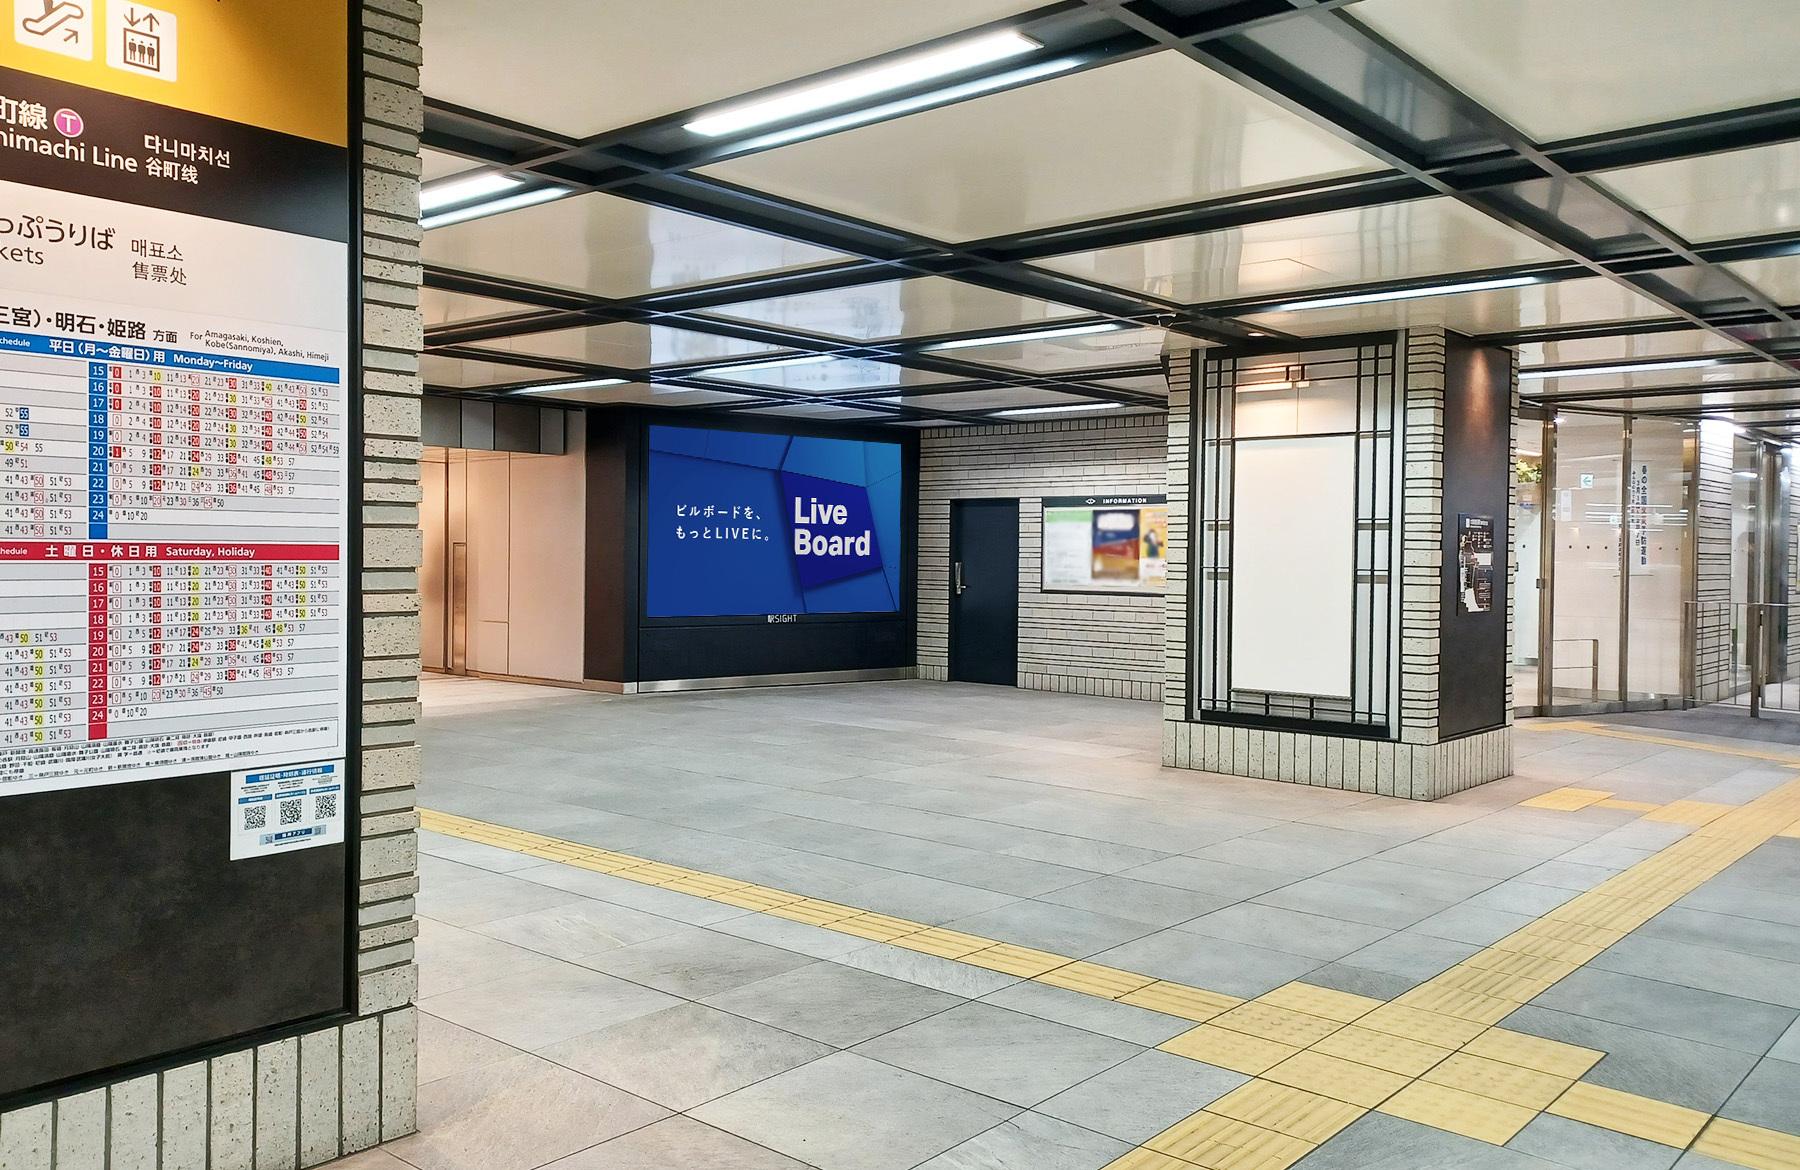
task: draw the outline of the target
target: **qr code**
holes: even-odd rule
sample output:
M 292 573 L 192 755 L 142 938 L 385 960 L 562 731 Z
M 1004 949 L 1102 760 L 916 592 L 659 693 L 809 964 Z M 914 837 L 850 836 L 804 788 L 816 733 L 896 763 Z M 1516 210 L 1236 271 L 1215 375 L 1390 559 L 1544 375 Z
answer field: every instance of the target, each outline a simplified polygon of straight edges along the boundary
M 325 821 L 336 817 L 338 808 L 338 794 L 319 794 L 315 800 L 315 820 Z
M 281 801 L 280 808 L 280 823 L 285 826 L 298 824 L 302 818 L 302 802 L 298 799 Z
M 265 829 L 267 825 L 267 804 L 258 804 L 244 808 L 244 829 L 249 830 Z

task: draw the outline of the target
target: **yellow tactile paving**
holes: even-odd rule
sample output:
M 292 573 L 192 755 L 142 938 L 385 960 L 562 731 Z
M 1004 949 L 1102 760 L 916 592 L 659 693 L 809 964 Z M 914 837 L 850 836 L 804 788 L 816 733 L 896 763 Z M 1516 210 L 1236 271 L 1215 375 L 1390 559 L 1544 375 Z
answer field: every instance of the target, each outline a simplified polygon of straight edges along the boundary
M 1144 1147 L 1138 1147 L 1105 1166 L 1104 1170 L 1191 1170 L 1197 1164 Z
M 1372 1108 L 1411 1082 L 1409 1077 L 1310 1049 L 1301 1052 L 1266 1071 L 1262 1076 L 1264 1080 L 1319 1094 L 1364 1108 Z
M 1489 998 L 1497 998 L 1519 1004 L 1528 1002 L 1553 985 L 1554 980 L 1532 978 L 1507 971 L 1465 962 L 1453 966 L 1430 981 L 1436 987 L 1445 987 Z
M 1558 980 L 1580 968 L 1579 964 L 1542 956 L 1490 949 L 1478 953 L 1465 961 L 1467 966 L 1524 977 L 1529 979 Z
M 1709 1115 L 1692 1109 L 1588 1083 L 1576 1083 L 1545 1110 L 1549 1113 L 1680 1149 L 1687 1147 L 1709 1120 Z
M 856 917 L 862 912 L 854 908 L 813 899 L 804 899 L 769 908 L 766 912 L 774 916 L 821 926 L 826 926 L 842 920 Z
M 1079 960 L 1057 968 L 1035 977 L 1035 981 L 1108 999 L 1115 999 L 1156 982 L 1153 978 L 1135 973 Z
M 1496 997 L 1465 990 L 1448 983 L 1434 981 L 1426 982 L 1403 994 L 1394 1001 L 1398 1005 L 1414 1007 L 1436 1014 L 1482 1025 L 1497 1023 L 1519 1007 L 1521 1001 Z
M 831 925 L 833 930 L 877 941 L 888 941 L 926 929 L 924 924 L 874 913 L 862 912 L 850 918 L 839 920 Z
M 1543 1110 L 1571 1086 L 1572 1080 L 1462 1051 L 1448 1058 L 1424 1074 L 1421 1079 L 1539 1111 Z
M 1453 1048 L 1424 1043 L 1351 1024 L 1315 1044 L 1310 1051 L 1338 1057 L 1388 1072 L 1411 1078 L 1417 1077 L 1452 1053 Z
M 765 911 L 804 899 L 799 896 L 765 887 L 748 885 L 711 896 L 711 900 L 752 910 Z
M 1357 1022 L 1363 1027 L 1431 1045 L 1455 1049 L 1486 1030 L 1482 1024 L 1456 1018 L 1395 1002 L 1373 1011 Z
M 1297 980 L 1257 997 L 1256 1002 L 1282 1007 L 1347 1024 L 1381 1006 L 1384 1001 L 1311 984 Z
M 1190 1165 L 1212 1170 L 1284 1170 L 1310 1153 L 1317 1146 L 1304 1140 L 1202 1110 L 1148 1140 L 1146 1144 L 1152 1150 L 1178 1158 Z
M 1659 803 L 1613 798 L 1595 802 L 1594 807 L 1641 812 L 1648 812 L 1662 807 Z
M 1068 957 L 1008 944 L 999 944 L 964 956 L 960 961 L 1003 973 L 1031 979 L 1070 963 Z
M 1690 800 L 1679 800 L 1663 806 L 1646 814 L 1643 819 L 1649 821 L 1698 826 L 1708 824 L 1733 811 L 1737 806 Z
M 1211 1024 L 1203 1024 L 1159 1045 L 1160 1050 L 1249 1075 L 1257 1075 L 1300 1052 L 1299 1047 L 1217 1027 Z
M 1238 998 L 1177 983 L 1158 981 L 1119 997 L 1120 1002 L 1203 1023 L 1245 1002 Z
M 1467 1043 L 1463 1048 L 1465 1052 L 1572 1080 L 1582 1077 L 1605 1055 L 1601 1052 L 1561 1042 L 1501 1028 L 1492 1028 Z
M 1420 1081 L 1408 1086 L 1377 1107 L 1377 1111 L 1496 1145 L 1504 1145 L 1538 1115 L 1538 1111 L 1443 1085 Z
M 892 944 L 908 949 L 949 959 L 957 959 L 999 945 L 996 940 L 941 928 L 928 928 L 914 933 L 896 938 Z
M 1577 811 L 1606 800 L 1615 794 L 1610 791 L 1572 787 L 1563 787 L 1521 802 L 1520 807 L 1558 811 Z
M 1212 1021 L 1214 1025 L 1296 1047 L 1307 1047 L 1340 1028 L 1344 1025 L 1338 1021 L 1257 1001 L 1251 1001 L 1218 1016 Z
M 1756 1170 L 1800 1170 L 1800 1137 L 1722 1118 L 1714 1118 L 1691 1146 L 1696 1153 Z
M 1205 1111 L 1318 1145 L 1367 1112 L 1366 1108 L 1302 1089 L 1263 1080 L 1253 1080 L 1211 1103 Z

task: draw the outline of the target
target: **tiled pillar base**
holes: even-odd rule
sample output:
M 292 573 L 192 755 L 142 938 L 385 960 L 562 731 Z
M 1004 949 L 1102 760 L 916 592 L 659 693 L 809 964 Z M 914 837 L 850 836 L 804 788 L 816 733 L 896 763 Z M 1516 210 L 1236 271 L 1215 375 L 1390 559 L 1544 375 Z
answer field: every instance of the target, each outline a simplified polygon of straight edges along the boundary
M 1509 726 L 1433 745 L 1424 745 L 1196 723 L 1172 720 L 1164 722 L 1163 763 L 1167 766 L 1419 800 L 1434 800 L 1510 775 L 1513 769 L 1513 729 Z

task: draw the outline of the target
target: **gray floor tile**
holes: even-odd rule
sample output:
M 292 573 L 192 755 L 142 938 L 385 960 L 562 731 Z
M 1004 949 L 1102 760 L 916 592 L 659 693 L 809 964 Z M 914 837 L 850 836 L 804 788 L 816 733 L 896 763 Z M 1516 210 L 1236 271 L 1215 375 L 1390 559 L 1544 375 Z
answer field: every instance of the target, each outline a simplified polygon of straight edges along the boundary
M 961 998 L 924 987 L 834 963 L 818 963 L 728 991 L 705 1001 L 711 1006 L 840 1048 L 848 1047 L 963 1003 Z
M 1337 960 L 1386 936 L 1388 928 L 1345 921 L 1248 901 L 1222 909 L 1183 924 L 1182 929 L 1211 937 L 1225 939 L 1325 960 Z
M 669 1116 L 665 1109 L 534 1056 L 523 1055 L 420 1086 L 418 1110 L 419 1133 L 385 1147 L 418 1170 L 528 1170 Z
M 1308 972 L 1304 977 L 1305 982 L 1341 991 L 1383 1000 L 1395 999 L 1416 985 L 1414 981 L 1388 973 L 1372 971 L 1344 963 L 1332 963 Z
M 1398 976 L 1417 984 L 1431 978 L 1482 949 L 1479 945 L 1440 938 L 1406 929 L 1392 934 L 1343 958 L 1346 965 Z
M 934 925 L 994 909 L 1016 900 L 1012 895 L 946 881 L 922 875 L 893 875 L 857 888 L 854 904 L 871 911 Z
M 601 951 L 662 937 L 685 929 L 683 923 L 589 898 L 525 914 L 490 921 L 473 928 L 476 932 L 529 950 L 570 961 Z
M 376 1148 L 328 1163 L 329 1170 L 410 1170 L 409 1164 L 381 1148 Z
M 1560 906 L 1575 896 L 1575 891 L 1532 883 L 1521 879 L 1511 879 L 1469 898 L 1464 904 L 1473 907 L 1498 910 L 1537 918 Z
M 948 923 L 949 928 L 1023 946 L 1081 959 L 1153 932 L 1157 928 L 1136 920 L 1028 899 Z
M 1795 1010 L 1588 966 L 1568 976 L 1533 1001 L 1534 1005 L 1677 1036 L 1761 1056 L 1795 1020 Z
M 1139 1046 L 982 1003 L 968 1004 L 893 1031 L 856 1047 L 856 1053 L 1026 1108 L 1143 1051 Z
M 423 1011 L 418 1013 L 419 1047 L 418 1081 L 424 1084 L 486 1065 L 498 1063 L 521 1054 L 520 1050 Z
M 1019 1113 L 1019 1108 L 849 1052 L 820 1059 L 695 1109 L 694 1118 L 824 1170 L 907 1170 Z
M 682 1116 L 668 1118 L 550 1164 L 545 1170 L 744 1170 L 807 1170 L 804 1164 L 730 1134 Z
M 675 1111 L 683 1111 L 833 1052 L 830 1046 L 700 1004 L 684 1003 L 539 1049 L 543 1057 Z
M 983 997 L 982 1002 L 1148 1047 L 1156 1045 L 1192 1028 L 1191 1021 L 1133 1006 L 1040 983 L 1022 980 Z
M 754 941 L 699 928 L 687 928 L 680 932 L 629 946 L 598 952 L 581 960 L 581 965 L 688 999 L 705 998 L 816 962 L 812 957 Z
M 1365 925 L 1395 929 L 1407 927 L 1461 900 L 1392 886 L 1382 888 L 1341 883 L 1328 874 L 1311 878 L 1253 898 L 1255 904 L 1273 906 Z
M 1592 961 L 1596 967 L 1670 982 L 1800 1010 L 1800 965 L 1721 949 L 1634 935 L 1617 943 Z
M 1159 1051 L 1147 1051 L 1072 1087 L 1036 1106 L 1037 1111 L 1137 1145 L 1246 1082 L 1249 1078 L 1237 1073 Z
M 1227 905 L 1229 898 L 1126 877 L 1107 876 L 1040 895 L 1038 900 L 1140 922 L 1154 929 L 1183 923 Z
M 1234 901 L 1256 896 L 1289 884 L 1295 880 L 1294 875 L 1190 857 L 1171 857 L 1126 871 L 1116 876 L 1160 884 L 1218 896 Z
M 1217 939 L 1174 928 L 1096 955 L 1095 962 L 1245 998 L 1257 996 L 1302 976 L 1323 964 L 1319 959 L 1222 939 Z
M 1420 921 L 1410 929 L 1416 933 L 1484 946 L 1491 945 L 1534 921 L 1533 916 L 1475 906 L 1464 903 L 1449 908 Z
M 1777 1059 L 1763 1059 L 1754 1068 L 1718 1112 L 1724 1117 L 1800 1136 L 1800 1065 Z
M 1800 899 L 1793 898 L 1792 891 L 1774 891 L 1722 884 L 1715 879 L 1682 899 L 1677 905 L 1681 907 L 1716 912 L 1788 925 L 1800 925 Z
M 1295 1165 L 1297 1170 L 1554 1170 L 1555 1164 L 1518 1152 L 1378 1113 L 1366 1114 Z
M 415 952 L 420 968 L 420 997 L 425 998 L 548 967 L 553 962 L 547 956 L 428 918 L 419 919 L 419 934 L 415 942 Z
M 750 913 L 710 924 L 706 929 L 820 959 L 834 960 L 867 946 L 868 939 L 836 932 L 809 924 L 758 913 Z
M 514 876 L 499 874 L 488 875 L 452 883 L 441 888 L 421 887 L 417 902 L 419 915 L 455 926 L 466 927 L 576 901 L 578 895 Z
M 1667 1146 L 1548 1114 L 1540 1114 L 1508 1143 L 1507 1148 L 1577 1170 L 1669 1170 L 1681 1152 Z
M 1783 1035 L 1769 1051 L 1768 1056 L 1794 1063 L 1800 1063 L 1800 1020 L 1790 1026 Z
M 522 1049 L 531 1050 L 676 1004 L 676 998 L 586 968 L 552 960 L 546 967 L 421 1000 L 420 1007 L 448 1021 Z
M 1091 1170 L 1108 1163 L 1131 1149 L 1127 1144 L 1052 1118 L 1026 1112 L 954 1147 L 919 1165 L 919 1170 Z
M 1741 952 L 1791 963 L 1800 963 L 1800 926 L 1769 922 L 1757 919 L 1673 906 L 1642 926 L 1635 933 L 1638 937 L 1655 938 Z
M 1460 848 L 1427 840 L 1419 840 L 1402 844 L 1375 856 L 1374 860 L 1420 866 L 1460 873 L 1502 879 L 1518 876 L 1540 864 L 1529 858 L 1473 848 Z
M 836 961 L 856 968 L 927 987 L 967 999 L 976 999 L 1019 982 L 1018 978 L 966 964 L 885 944 L 875 944 L 851 952 Z
M 529 872 L 529 878 L 534 883 L 623 906 L 691 925 L 702 926 L 744 915 L 743 909 L 697 897 L 629 881 L 625 879 L 565 865 L 549 865 Z
M 1742 1081 L 1757 1059 L 1751 1055 L 1689 1040 L 1528 1005 L 1512 1013 L 1504 1023 L 1509 1028 L 1598 1050 L 1607 1054 L 1584 1078 L 1597 1084 L 1714 1113 Z

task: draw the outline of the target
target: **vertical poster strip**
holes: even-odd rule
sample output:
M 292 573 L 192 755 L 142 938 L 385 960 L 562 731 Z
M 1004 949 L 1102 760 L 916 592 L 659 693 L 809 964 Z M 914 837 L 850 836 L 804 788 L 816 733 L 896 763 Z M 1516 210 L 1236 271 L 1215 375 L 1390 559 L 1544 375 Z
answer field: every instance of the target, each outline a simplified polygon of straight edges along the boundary
M 239 779 L 318 767 L 339 778 L 352 745 L 348 688 L 354 607 L 349 500 L 353 470 L 348 6 L 164 0 L 162 7 L 106 0 L 103 19 L 83 5 L 18 6 L 0 58 L 0 797 L 231 770 Z M 296 840 L 342 839 L 341 825 Z

